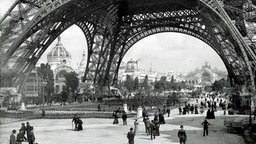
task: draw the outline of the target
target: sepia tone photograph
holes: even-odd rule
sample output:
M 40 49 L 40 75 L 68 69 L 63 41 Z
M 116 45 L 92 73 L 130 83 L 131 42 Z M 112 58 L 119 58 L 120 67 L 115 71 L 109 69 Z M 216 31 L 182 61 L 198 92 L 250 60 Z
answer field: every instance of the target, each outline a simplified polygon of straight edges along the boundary
M 256 0 L 0 0 L 0 144 L 152 144 L 256 144 L 256 16 Z

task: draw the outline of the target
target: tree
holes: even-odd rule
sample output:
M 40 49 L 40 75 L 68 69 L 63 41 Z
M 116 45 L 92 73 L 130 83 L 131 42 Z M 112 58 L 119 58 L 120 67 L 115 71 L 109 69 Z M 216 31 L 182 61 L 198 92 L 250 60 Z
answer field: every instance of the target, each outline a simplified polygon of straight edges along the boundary
M 61 102 L 65 103 L 64 104 L 64 106 L 66 101 L 67 103 L 68 97 L 68 90 L 66 86 L 63 86 L 62 88 L 62 92 L 60 94 L 60 98 Z
M 52 98 L 54 91 L 54 81 L 53 70 L 52 72 L 51 68 L 49 64 L 43 64 L 43 63 L 37 68 L 37 72 L 42 78 L 42 80 L 46 82 L 46 86 L 45 84 L 44 89 L 46 94 L 45 97 L 45 101 L 51 103 L 52 99 L 53 101 L 53 96 Z
M 167 89 L 168 82 L 167 81 L 167 77 L 166 76 L 162 76 L 160 79 L 160 82 L 163 84 L 161 84 L 164 91 Z
M 228 81 L 228 78 L 227 80 L 223 78 L 224 79 L 220 79 L 220 80 L 214 82 L 211 87 L 212 89 L 213 90 L 219 92 L 223 91 L 224 88 L 230 87 L 230 85 Z
M 170 95 L 168 95 L 166 103 L 167 106 L 175 105 L 178 100 L 178 96 L 177 93 L 174 92 Z
M 77 95 L 74 95 L 77 90 L 78 92 L 79 81 L 78 74 L 74 72 L 68 72 L 70 73 L 65 73 L 64 76 L 66 80 L 65 82 L 67 89 L 67 90 L 70 94 L 74 96 L 75 102 L 77 99 Z
M 160 81 L 155 81 L 154 84 L 154 90 L 158 92 L 161 92 L 162 90 L 162 86 Z
M 133 89 L 135 91 L 137 91 L 139 87 L 139 80 L 137 76 L 134 80 Z
M 142 88 L 144 88 L 146 90 L 150 89 L 149 88 L 148 79 L 148 75 L 146 75 L 143 82 L 142 83 Z
M 133 84 L 134 84 L 132 79 L 130 75 L 126 75 L 126 79 L 124 83 L 124 85 L 127 89 L 130 93 L 131 92 L 133 88 Z
M 176 84 L 173 76 L 172 75 L 171 80 L 168 84 L 168 89 L 176 90 L 177 88 L 177 84 Z

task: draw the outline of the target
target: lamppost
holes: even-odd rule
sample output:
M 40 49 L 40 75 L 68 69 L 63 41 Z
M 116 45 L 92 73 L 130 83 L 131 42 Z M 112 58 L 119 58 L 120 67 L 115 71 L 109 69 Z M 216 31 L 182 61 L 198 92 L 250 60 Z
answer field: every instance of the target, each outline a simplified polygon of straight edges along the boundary
M 42 86 L 42 102 L 43 100 L 42 104 L 43 102 L 42 107 L 42 117 L 46 116 L 45 115 L 45 111 L 44 107 L 45 101 L 45 87 L 47 83 L 43 78 L 41 82 Z

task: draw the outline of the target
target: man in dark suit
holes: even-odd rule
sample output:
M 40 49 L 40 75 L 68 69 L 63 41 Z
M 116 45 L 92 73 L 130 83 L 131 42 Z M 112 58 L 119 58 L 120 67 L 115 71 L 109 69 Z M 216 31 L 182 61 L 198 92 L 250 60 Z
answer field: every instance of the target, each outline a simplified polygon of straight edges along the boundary
M 127 115 L 125 111 L 124 110 L 122 117 L 123 121 L 123 125 L 127 125 Z
M 203 126 L 203 136 L 205 136 L 205 134 L 208 135 L 208 127 L 210 124 L 207 120 L 206 118 L 202 124 Z
M 178 135 L 180 142 L 180 144 L 185 144 L 186 143 L 187 137 L 186 133 L 183 127 L 183 125 L 181 125 L 180 128 L 182 128 L 178 131 Z
M 33 131 L 33 127 L 28 133 L 28 138 L 27 136 L 28 142 L 29 144 L 33 144 L 35 141 L 35 137 Z
M 134 144 L 134 139 L 135 135 L 133 131 L 133 129 L 131 126 L 130 130 L 127 135 L 128 140 L 128 144 Z
M 16 130 L 12 130 L 12 134 L 10 136 L 10 144 L 16 144 L 16 138 L 15 133 L 16 135 Z

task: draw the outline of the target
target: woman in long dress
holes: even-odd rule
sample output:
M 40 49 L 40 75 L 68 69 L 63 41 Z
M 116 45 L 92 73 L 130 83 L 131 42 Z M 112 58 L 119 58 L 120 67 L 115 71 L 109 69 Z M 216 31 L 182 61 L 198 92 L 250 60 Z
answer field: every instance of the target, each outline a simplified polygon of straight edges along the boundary
M 138 135 L 139 133 L 139 124 L 138 119 L 135 119 L 134 124 L 134 131 L 135 135 Z

